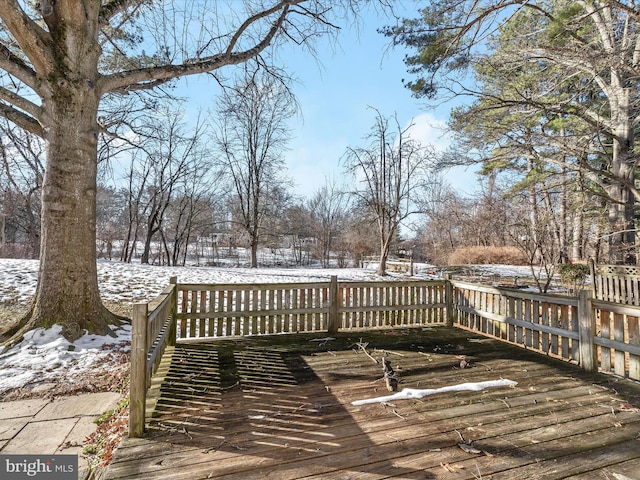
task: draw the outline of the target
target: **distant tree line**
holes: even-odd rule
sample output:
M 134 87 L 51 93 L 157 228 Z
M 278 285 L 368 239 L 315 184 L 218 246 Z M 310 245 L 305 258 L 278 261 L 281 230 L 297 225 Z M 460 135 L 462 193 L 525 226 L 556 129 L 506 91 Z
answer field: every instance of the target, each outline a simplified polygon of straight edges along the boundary
M 183 112 L 160 103 L 155 106 L 157 114 L 149 117 L 136 129 L 135 141 L 118 140 L 101 163 L 101 179 L 97 194 L 97 257 L 123 261 L 170 265 L 281 265 L 360 266 L 365 258 L 380 257 L 382 251 L 394 258 L 401 250 L 417 260 L 441 266 L 466 257 L 469 263 L 499 261 L 499 254 L 489 258 L 455 254 L 469 247 L 518 248 L 521 262 L 544 266 L 593 256 L 600 260 L 606 251 L 606 202 L 583 188 L 579 173 L 529 167 L 481 171 L 478 193 L 471 196 L 455 191 L 432 171 L 444 160 L 451 159 L 455 151 L 440 157 L 412 141 L 395 119 L 375 111 L 373 126 L 362 147 L 349 147 L 341 163 L 353 175 L 341 183 L 328 178 L 307 198 L 297 198 L 283 168 L 282 145 L 270 144 L 262 156 L 270 164 L 259 173 L 257 159 L 242 154 L 257 150 L 258 137 L 250 149 L 230 136 L 231 123 L 208 124 L 199 118 L 187 125 Z M 40 189 L 43 172 L 43 144 L 37 138 L 4 123 L 0 140 L 1 256 L 38 258 L 40 223 Z M 225 97 L 221 103 L 227 110 L 232 97 Z M 259 258 L 257 247 L 267 253 Z M 255 186 L 262 182 L 263 192 Z

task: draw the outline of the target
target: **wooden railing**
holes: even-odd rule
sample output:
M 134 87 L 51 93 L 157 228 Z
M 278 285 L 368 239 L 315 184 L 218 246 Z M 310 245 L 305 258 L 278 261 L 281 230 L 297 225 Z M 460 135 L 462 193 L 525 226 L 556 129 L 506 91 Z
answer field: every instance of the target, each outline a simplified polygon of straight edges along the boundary
M 445 281 L 347 282 L 338 282 L 336 277 L 332 277 L 330 282 L 272 284 L 226 284 L 206 285 L 178 284 L 177 341 L 225 337 L 284 333 L 327 332 L 331 334 L 341 330 L 428 325 L 445 322 Z
M 465 328 L 475 331 L 546 354 L 550 354 L 568 360 L 579 361 L 579 336 L 580 330 L 577 298 L 549 294 L 545 295 L 501 288 L 490 287 L 453 281 L 454 293 L 453 306 L 457 324 Z
M 593 299 L 591 303 L 595 311 L 595 334 L 593 340 L 599 351 L 599 364 L 602 371 L 609 372 L 613 371 L 615 374 L 635 380 L 640 380 L 640 327 L 639 323 L 640 313 L 640 306 L 622 305 Z
M 237 336 L 319 332 L 334 334 L 339 330 L 371 329 L 436 325 L 455 325 L 545 354 L 577 363 L 587 371 L 602 370 L 640 381 L 640 307 L 617 304 L 591 298 L 591 291 L 582 291 L 578 297 L 533 293 L 448 280 L 426 281 L 338 282 L 335 276 L 328 282 L 272 284 L 225 284 L 211 285 L 177 284 L 176 280 L 158 297 L 148 304 L 134 304 L 133 316 L 130 419 L 129 436 L 141 436 L 144 430 L 145 403 L 151 377 L 166 347 L 176 342 L 210 340 Z
M 591 260 L 589 263 L 593 296 L 596 300 L 640 306 L 640 267 L 627 265 L 597 265 Z
M 531 293 L 507 289 L 489 287 L 453 281 L 453 311 L 459 326 L 542 353 L 578 363 L 584 370 L 610 372 L 635 380 L 640 380 L 640 331 L 639 326 L 640 306 L 623 305 L 591 299 L 591 291 L 581 291 L 578 297 Z
M 138 437 L 143 434 L 146 411 L 146 396 L 151 382 L 151 378 L 157 367 L 167 346 L 175 345 L 176 335 L 175 327 L 176 295 L 176 279 L 172 277 L 170 284 L 161 294 L 149 303 L 134 304 L 132 318 L 132 334 L 131 357 L 129 430 L 129 437 Z
M 335 333 L 340 329 L 391 328 L 443 324 L 449 316 L 446 298 L 448 290 L 444 281 L 377 282 L 338 282 L 335 276 L 328 282 L 273 284 L 178 284 L 175 278 L 171 278 L 171 285 L 149 304 L 135 304 L 133 311 L 129 437 L 140 437 L 144 431 L 146 395 L 151 378 L 166 346 L 181 341 L 216 339 L 241 336 L 289 333 L 322 332 Z

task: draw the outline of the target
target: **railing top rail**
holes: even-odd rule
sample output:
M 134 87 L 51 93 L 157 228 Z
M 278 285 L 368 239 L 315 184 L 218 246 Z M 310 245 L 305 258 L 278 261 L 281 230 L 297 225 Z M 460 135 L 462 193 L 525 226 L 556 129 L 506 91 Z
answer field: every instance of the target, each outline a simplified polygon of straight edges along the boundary
M 262 283 L 253 282 L 243 283 L 231 283 L 203 284 L 181 283 L 177 285 L 179 291 L 192 291 L 215 290 L 245 290 L 249 289 L 258 290 L 266 290 L 300 288 L 300 287 L 309 288 L 325 288 L 329 285 L 329 281 L 324 282 L 307 282 L 295 283 L 291 282 L 283 283 L 270 283 L 266 282 Z
M 578 302 L 578 298 L 564 295 L 546 293 L 528 292 L 516 289 L 512 289 L 503 287 L 494 287 L 453 280 L 451 282 L 454 287 L 464 288 L 487 293 L 492 293 L 515 298 L 539 301 L 565 305 L 576 306 Z
M 244 290 L 248 289 L 261 290 L 272 290 L 302 288 L 326 288 L 330 283 L 329 279 L 328 281 L 306 282 L 288 282 L 284 283 L 262 282 L 211 284 L 177 283 L 178 291 L 228 290 Z M 363 281 L 338 281 L 338 286 L 342 288 L 374 287 L 392 287 L 414 285 L 423 285 L 427 286 L 432 285 L 445 285 L 446 280 L 422 280 L 404 279 L 402 280 L 385 280 Z
M 623 276 L 640 277 L 640 266 L 632 265 L 594 265 L 594 271 L 596 275 L 601 275 L 605 276 L 609 275 L 614 276 Z
M 383 287 L 388 286 L 392 287 L 403 286 L 439 286 L 447 284 L 445 280 L 421 280 L 405 279 L 403 280 L 387 280 L 365 281 L 339 281 L 338 284 L 341 287 L 368 287 L 372 286 L 379 287 Z
M 629 305 L 618 303 L 606 301 L 602 300 L 592 299 L 592 304 L 595 309 L 599 309 L 604 311 L 626 315 L 635 316 L 640 317 L 640 306 Z
M 162 303 L 166 301 L 171 295 L 176 286 L 172 284 L 168 286 L 158 295 L 148 302 L 149 308 L 150 311 L 158 307 Z

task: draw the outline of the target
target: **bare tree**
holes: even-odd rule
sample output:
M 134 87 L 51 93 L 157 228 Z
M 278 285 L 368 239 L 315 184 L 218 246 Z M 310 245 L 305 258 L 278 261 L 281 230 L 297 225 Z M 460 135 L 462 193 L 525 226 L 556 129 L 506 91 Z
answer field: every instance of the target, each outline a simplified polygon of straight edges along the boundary
M 238 215 L 236 221 L 241 225 L 247 236 L 251 253 L 250 267 L 257 267 L 257 252 L 265 218 L 274 206 L 275 194 L 284 189 L 289 181 L 283 174 L 284 162 L 283 153 L 290 138 L 289 119 L 297 113 L 297 105 L 295 98 L 282 82 L 270 75 L 259 71 L 246 69 L 234 88 L 225 90 L 218 102 L 217 109 L 218 118 L 215 130 L 215 140 L 220 152 L 220 162 L 233 187 Z
M 354 266 L 359 267 L 364 267 L 366 258 L 374 255 L 379 249 L 379 240 L 373 227 L 375 220 L 368 211 L 359 209 L 357 205 L 353 205 L 346 220 L 346 224 L 337 241 L 338 257 L 338 267 L 345 267 L 347 264 L 347 253 L 351 256 L 351 260 Z
M 349 198 L 344 189 L 339 186 L 335 180 L 329 180 L 318 190 L 314 194 L 307 204 L 313 220 L 314 234 L 317 240 L 320 259 L 323 267 L 328 269 L 332 251 L 337 239 L 340 229 L 344 227 L 344 223 L 349 207 Z
M 23 253 L 32 258 L 39 258 L 41 192 L 44 170 L 44 146 L 42 141 L 36 137 L 12 125 L 4 120 L 0 124 L 0 176 L 3 180 L 2 212 L 5 232 L 8 223 L 17 232 L 21 232 L 26 238 L 27 249 Z
M 169 206 L 165 226 L 160 233 L 165 250 L 168 265 L 186 265 L 189 246 L 193 238 L 211 231 L 213 224 L 213 218 L 212 211 L 214 207 L 209 185 L 203 182 L 184 185 L 180 189 L 180 194 L 176 196 Z
M 114 247 L 117 248 L 116 241 L 123 238 L 123 233 L 126 226 L 125 218 L 127 196 L 123 189 L 117 190 L 116 188 L 104 185 L 99 185 L 97 191 L 97 220 L 96 231 L 98 254 L 99 257 L 111 260 L 114 256 Z
M 125 262 L 130 263 L 136 250 L 136 245 L 139 239 L 140 231 L 142 225 L 144 212 L 143 208 L 144 202 L 144 194 L 150 181 L 151 168 L 146 168 L 145 161 L 150 158 L 141 150 L 132 152 L 127 170 L 126 181 L 126 187 L 122 187 L 126 194 L 126 233 L 124 237 L 120 260 Z
M 513 221 L 508 229 L 514 243 L 527 259 L 533 277 L 540 292 L 546 292 L 551 284 L 559 256 L 559 250 L 553 227 L 557 213 L 542 202 L 540 198 L 540 191 L 520 191 L 521 202 L 515 202 L 511 209 Z
M 194 176 L 208 176 L 209 168 L 203 150 L 202 142 L 204 137 L 202 124 L 198 121 L 186 133 L 187 127 L 182 118 L 182 113 L 178 111 L 168 111 L 156 120 L 156 132 L 146 149 L 148 156 L 147 166 L 151 173 L 151 181 L 147 184 L 145 193 L 146 203 L 144 207 L 146 219 L 146 232 L 143 250 L 140 263 L 149 263 L 152 241 L 155 235 L 161 233 L 167 209 L 174 198 L 175 192 L 184 182 L 190 183 Z
M 427 172 L 429 151 L 418 142 L 410 138 L 409 132 L 412 125 L 402 129 L 396 115 L 392 119 L 386 118 L 376 109 L 376 120 L 371 132 L 367 138 L 369 145 L 365 147 L 349 147 L 344 157 L 345 166 L 355 179 L 356 186 L 352 193 L 374 218 L 377 224 L 380 249 L 380 261 L 377 274 L 386 275 L 386 265 L 392 241 L 396 238 L 400 224 L 419 211 L 417 203 L 428 184 Z
M 98 139 L 107 122 L 98 121 L 99 103 L 106 97 L 157 88 L 178 77 L 216 71 L 225 66 L 237 65 L 256 57 L 266 66 L 269 46 L 288 39 L 304 45 L 310 37 L 335 29 L 331 17 L 335 12 L 330 3 L 317 0 L 288 0 L 229 2 L 203 0 L 191 2 L 152 2 L 137 0 L 42 0 L 38 3 L 0 0 L 0 115 L 45 140 L 47 160 L 42 192 L 42 240 L 39 278 L 32 310 L 10 333 L 15 341 L 22 332 L 38 326 L 62 325 L 65 336 L 73 340 L 86 331 L 103 334 L 110 332 L 109 323 L 116 319 L 101 303 L 98 289 L 95 240 Z
M 309 265 L 311 258 L 311 252 L 314 246 L 313 221 L 312 212 L 305 205 L 303 199 L 297 199 L 285 210 L 280 223 L 280 231 L 285 239 L 286 247 L 290 249 L 295 265 Z

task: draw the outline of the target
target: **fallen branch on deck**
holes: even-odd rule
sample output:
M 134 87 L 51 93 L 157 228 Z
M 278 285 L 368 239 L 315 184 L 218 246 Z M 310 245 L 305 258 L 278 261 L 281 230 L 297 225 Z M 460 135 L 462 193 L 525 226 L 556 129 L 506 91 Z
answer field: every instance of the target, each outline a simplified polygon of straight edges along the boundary
M 373 362 L 377 364 L 378 360 L 373 357 L 368 351 L 367 348 L 369 344 L 368 342 L 363 342 L 362 338 L 359 339 L 361 340 L 352 346 L 356 346 L 360 349 L 359 350 L 365 353 L 367 357 L 369 357 Z
M 393 392 L 397 391 L 398 387 L 398 380 L 394 370 L 389 360 L 383 358 L 383 373 L 386 384 L 388 390 Z
M 516 386 L 517 382 L 506 379 L 500 379 L 500 380 L 471 383 L 466 383 L 434 389 L 417 389 L 405 388 L 401 391 L 392 395 L 354 401 L 350 403 L 353 405 L 359 405 L 388 402 L 396 400 L 409 399 L 417 399 L 434 394 L 459 391 L 480 391 L 492 387 Z

